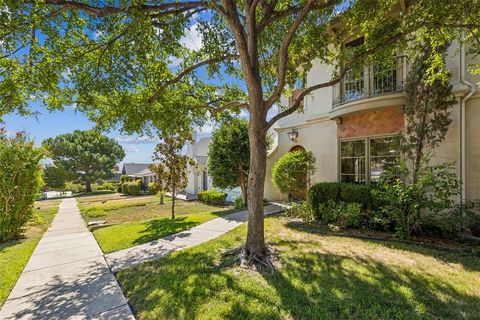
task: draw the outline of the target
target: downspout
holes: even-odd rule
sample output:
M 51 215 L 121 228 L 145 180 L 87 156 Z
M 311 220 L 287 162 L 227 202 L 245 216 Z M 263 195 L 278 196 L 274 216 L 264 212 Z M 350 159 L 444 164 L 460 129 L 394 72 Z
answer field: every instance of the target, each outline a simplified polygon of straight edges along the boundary
M 460 63 L 460 82 L 470 88 L 467 95 L 461 98 L 460 103 L 460 158 L 461 183 L 462 181 L 460 204 L 463 205 L 466 200 L 466 122 L 466 103 L 471 97 L 475 92 L 476 88 L 474 84 L 466 80 L 466 54 L 465 45 L 463 42 L 461 46 Z M 463 231 L 464 226 L 465 214 L 464 210 L 462 205 L 462 214 L 461 227 Z

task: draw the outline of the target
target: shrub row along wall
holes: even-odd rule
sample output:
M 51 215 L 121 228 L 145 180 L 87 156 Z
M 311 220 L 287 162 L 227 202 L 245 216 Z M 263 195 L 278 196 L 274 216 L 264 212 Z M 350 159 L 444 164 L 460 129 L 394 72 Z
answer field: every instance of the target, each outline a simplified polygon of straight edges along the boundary
M 331 201 L 349 203 L 357 203 L 362 205 L 362 209 L 367 210 L 375 210 L 377 206 L 371 194 L 371 191 L 373 187 L 371 184 L 356 184 L 348 183 L 326 182 L 318 183 L 312 186 L 309 191 L 309 201 L 314 210 L 319 207 L 320 204 L 325 204 Z

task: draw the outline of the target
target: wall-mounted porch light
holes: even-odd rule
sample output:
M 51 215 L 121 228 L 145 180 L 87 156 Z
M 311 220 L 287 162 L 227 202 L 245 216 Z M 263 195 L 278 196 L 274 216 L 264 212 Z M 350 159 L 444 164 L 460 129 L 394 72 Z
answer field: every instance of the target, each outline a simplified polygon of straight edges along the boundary
M 287 133 L 288 137 L 292 142 L 296 142 L 298 137 L 298 131 L 293 128 L 292 129 L 292 130 L 288 132 Z

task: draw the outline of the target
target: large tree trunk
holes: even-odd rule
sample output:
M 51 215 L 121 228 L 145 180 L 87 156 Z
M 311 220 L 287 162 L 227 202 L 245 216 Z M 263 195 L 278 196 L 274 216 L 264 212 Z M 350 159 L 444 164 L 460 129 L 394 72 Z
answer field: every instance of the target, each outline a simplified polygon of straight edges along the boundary
M 247 185 L 246 181 L 248 178 L 249 177 L 245 178 L 242 165 L 241 167 L 240 165 L 239 171 L 240 189 L 241 187 L 243 205 L 246 206 L 248 202 L 247 201 Z
M 266 168 L 266 138 L 265 121 L 261 112 L 257 112 L 250 115 L 249 130 L 250 152 L 250 162 L 248 182 L 248 226 L 247 237 L 244 249 L 246 258 L 253 261 L 263 261 L 268 253 L 264 237 L 264 215 L 263 205 L 264 187 Z
M 86 192 L 88 193 L 92 192 L 91 182 L 88 180 L 86 182 Z

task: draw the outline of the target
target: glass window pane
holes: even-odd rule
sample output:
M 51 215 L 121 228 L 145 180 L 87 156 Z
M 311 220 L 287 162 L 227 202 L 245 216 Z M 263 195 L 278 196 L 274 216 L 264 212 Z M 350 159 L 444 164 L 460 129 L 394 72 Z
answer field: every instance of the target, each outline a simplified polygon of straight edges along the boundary
M 392 136 L 390 137 L 386 137 L 370 139 L 370 179 L 373 181 L 378 180 L 381 174 L 391 166 L 395 165 L 397 157 L 400 155 L 400 140 L 398 136 Z
M 365 182 L 366 176 L 365 140 L 357 140 L 353 141 L 345 141 L 341 142 L 340 149 L 341 151 L 340 158 L 341 156 L 340 163 L 341 181 L 346 182 Z
M 386 137 L 370 139 L 370 156 L 396 156 L 400 154 L 400 138 L 397 136 L 393 136 L 391 137 Z
M 341 182 L 356 183 L 365 183 L 366 181 L 365 175 L 342 175 L 341 178 Z

